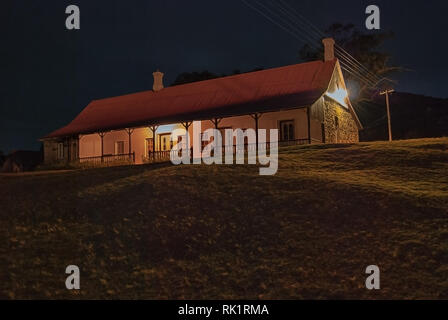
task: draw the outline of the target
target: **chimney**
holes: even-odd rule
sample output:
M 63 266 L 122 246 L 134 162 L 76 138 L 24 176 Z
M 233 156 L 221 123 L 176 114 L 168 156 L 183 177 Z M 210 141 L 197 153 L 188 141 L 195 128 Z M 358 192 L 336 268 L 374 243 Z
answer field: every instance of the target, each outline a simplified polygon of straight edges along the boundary
M 153 77 L 154 81 L 153 86 L 153 91 L 156 92 L 157 92 L 163 89 L 164 87 L 163 82 L 163 78 L 164 74 L 158 70 L 157 71 L 153 73 Z
M 333 38 L 326 38 L 322 40 L 322 42 L 324 46 L 324 61 L 330 61 L 334 60 L 335 56 L 334 55 L 334 46 L 335 42 Z

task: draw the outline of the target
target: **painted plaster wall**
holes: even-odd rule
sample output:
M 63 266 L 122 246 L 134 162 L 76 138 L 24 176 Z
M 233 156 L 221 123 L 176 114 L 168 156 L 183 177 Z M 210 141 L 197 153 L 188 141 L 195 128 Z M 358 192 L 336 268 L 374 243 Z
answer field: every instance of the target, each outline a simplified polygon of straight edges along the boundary
M 285 111 L 265 113 L 259 119 L 259 129 L 266 129 L 267 141 L 270 141 L 269 129 L 279 129 L 280 121 L 294 121 L 295 131 L 295 139 L 308 139 L 307 108 L 303 108 L 301 109 L 297 109 Z M 246 129 L 250 128 L 255 129 L 255 120 L 250 116 L 237 116 L 239 117 L 224 118 L 218 125 L 219 128 Z M 311 135 L 313 139 L 321 141 L 322 130 L 321 129 L 321 125 L 319 121 L 311 119 Z M 209 129 L 214 128 L 214 124 L 209 119 L 201 122 L 202 131 Z M 192 136 L 192 130 L 190 127 L 190 136 Z
M 152 137 L 151 131 L 147 128 L 138 128 L 133 131 L 131 139 L 131 152 L 135 152 L 135 157 L 136 163 L 142 163 L 143 157 L 146 153 L 146 138 Z M 101 137 L 97 134 L 91 134 L 89 135 L 85 135 L 80 138 L 80 144 L 79 153 L 81 158 L 101 156 Z M 124 141 L 124 153 L 129 153 L 129 136 L 125 130 L 121 130 L 119 131 L 113 131 L 106 133 L 103 139 L 103 148 L 104 155 L 111 155 L 115 154 L 115 143 L 119 141 Z
M 152 138 L 152 131 L 147 127 L 135 128 L 131 137 L 131 153 L 135 151 L 135 161 L 137 164 L 141 164 L 148 153 L 146 138 Z M 101 156 L 101 137 L 97 134 L 88 134 L 90 135 L 85 135 L 80 138 L 80 145 L 79 152 L 81 158 Z M 125 154 L 129 153 L 129 138 L 128 133 L 124 130 L 107 132 L 103 139 L 104 144 L 103 148 L 104 155 L 111 155 L 115 154 L 115 143 L 119 141 L 124 141 L 124 152 Z M 159 142 L 158 135 L 169 132 L 174 128 L 179 127 L 179 125 L 174 125 L 170 126 L 161 126 L 156 132 L 156 150 L 159 150 Z
M 325 129 L 325 137 L 327 143 L 350 143 L 359 141 L 358 129 L 355 121 L 349 111 L 332 100 L 323 98 L 319 100 L 320 105 L 323 109 L 323 113 Z M 259 129 L 267 129 L 267 140 L 270 140 L 269 133 L 269 129 L 279 129 L 280 121 L 294 121 L 295 131 L 295 139 L 308 139 L 307 108 L 267 113 L 263 114 L 259 120 Z M 137 164 L 141 164 L 148 153 L 146 141 L 147 138 L 152 138 L 152 131 L 147 127 L 133 129 L 131 142 L 132 152 L 135 152 L 135 159 Z M 101 137 L 97 134 L 81 135 L 79 142 L 79 154 L 80 158 L 101 156 Z M 126 130 L 109 131 L 104 137 L 104 155 L 111 155 L 115 154 L 115 143 L 118 141 L 124 141 L 124 153 L 129 153 L 129 138 Z M 219 124 L 219 128 L 245 129 L 250 128 L 255 129 L 255 122 L 253 118 L 249 116 L 237 116 L 239 117 L 224 118 Z M 57 161 L 57 141 L 44 141 L 44 155 L 46 164 Z M 322 125 L 320 120 L 311 118 L 311 137 L 313 143 L 322 142 Z M 176 128 L 183 128 L 179 123 L 171 126 L 164 126 L 159 128 L 156 133 L 156 150 L 159 150 L 159 135 L 168 132 Z M 214 128 L 214 124 L 210 120 L 201 121 L 201 128 L 203 132 L 207 129 Z M 192 125 L 189 130 L 190 136 L 190 147 L 192 143 Z M 68 146 L 64 146 L 64 153 L 66 156 Z M 78 149 L 75 144 L 73 149 Z M 336 124 L 336 116 L 339 125 Z M 317 107 L 317 103 L 313 107 Z

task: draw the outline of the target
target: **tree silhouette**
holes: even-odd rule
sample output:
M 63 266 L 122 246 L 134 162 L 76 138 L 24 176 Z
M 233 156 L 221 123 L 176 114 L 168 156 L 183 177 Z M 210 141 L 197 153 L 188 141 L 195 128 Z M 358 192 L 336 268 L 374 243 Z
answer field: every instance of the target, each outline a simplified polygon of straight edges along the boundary
M 358 71 L 365 77 L 373 80 L 380 87 L 389 87 L 395 82 L 388 77 L 404 68 L 389 65 L 391 55 L 382 49 L 382 46 L 386 40 L 394 38 L 394 33 L 388 32 L 364 33 L 355 28 L 354 24 L 348 24 L 334 23 L 324 32 L 329 36 L 334 38 L 337 45 L 343 48 L 353 57 L 368 69 L 372 73 L 381 80 L 376 79 L 366 71 L 361 68 L 348 63 L 351 72 Z M 345 72 L 344 76 L 349 83 L 355 83 L 359 90 L 358 98 L 355 100 L 370 100 L 372 93 L 372 88 L 349 72 Z M 299 53 L 301 60 L 308 61 L 319 60 L 323 59 L 323 48 L 319 50 L 312 49 L 309 45 L 305 45 L 301 49 Z M 343 58 L 340 61 L 345 62 Z M 346 54 L 346 58 L 350 58 Z
M 208 80 L 217 78 L 229 76 L 229 75 L 222 73 L 223 74 L 218 74 L 212 73 L 206 70 L 205 70 L 201 72 L 184 72 L 178 75 L 175 80 L 170 86 L 174 86 L 189 83 L 200 81 Z M 235 69 L 231 75 L 236 75 L 241 74 L 246 72 L 242 72 L 238 69 Z M 256 68 L 254 69 L 247 72 L 250 72 L 260 71 L 264 69 L 262 68 Z
M 206 80 L 212 79 L 220 77 L 225 75 L 218 75 L 205 70 L 206 71 L 198 72 L 184 72 L 178 75 L 175 80 L 170 86 L 174 86 L 188 83 Z

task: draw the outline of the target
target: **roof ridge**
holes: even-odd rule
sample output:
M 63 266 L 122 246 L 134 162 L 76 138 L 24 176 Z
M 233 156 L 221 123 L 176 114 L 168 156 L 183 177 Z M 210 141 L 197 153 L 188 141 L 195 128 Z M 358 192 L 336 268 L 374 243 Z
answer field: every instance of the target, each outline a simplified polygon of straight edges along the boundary
M 320 60 L 311 61 L 272 68 L 247 72 L 239 74 L 229 75 L 210 79 L 206 79 L 172 86 L 170 86 L 163 88 L 163 91 L 172 89 L 173 88 L 177 88 L 197 85 L 198 84 L 202 84 L 205 82 L 215 82 L 226 79 L 237 78 L 255 74 L 271 72 L 275 70 L 276 71 L 293 67 L 302 66 L 310 64 L 314 64 L 321 63 L 323 64 L 328 63 Z M 105 100 L 134 95 L 148 93 L 154 93 L 154 91 L 150 89 L 146 90 L 138 91 L 115 96 L 96 99 L 91 100 L 90 104 L 91 103 Z
M 222 115 L 232 112 L 233 114 L 256 110 L 260 111 L 275 108 L 304 106 L 314 102 L 322 95 L 332 77 L 337 59 L 325 62 L 318 60 L 228 76 L 169 87 L 156 93 L 150 90 L 93 100 L 68 124 L 46 136 L 46 138 L 93 132 L 97 130 L 105 130 L 128 126 L 135 126 L 153 121 L 161 123 L 177 123 L 187 115 L 198 118 L 207 116 L 219 109 Z

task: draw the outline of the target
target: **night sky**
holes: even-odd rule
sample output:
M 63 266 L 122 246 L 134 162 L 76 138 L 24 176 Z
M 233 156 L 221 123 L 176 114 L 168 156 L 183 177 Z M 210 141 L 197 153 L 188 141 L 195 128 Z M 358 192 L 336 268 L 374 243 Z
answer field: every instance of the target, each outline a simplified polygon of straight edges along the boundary
M 91 100 L 152 89 L 152 72 L 158 69 L 165 73 L 165 85 L 169 85 L 180 72 L 206 70 L 216 73 L 231 73 L 236 69 L 246 71 L 261 67 L 271 68 L 300 62 L 298 53 L 303 44 L 237 0 L 146 1 L 50 0 L 41 1 L 3 0 L 0 13 L 0 75 L 0 150 L 6 153 L 16 149 L 38 149 L 40 145 L 37 139 L 71 121 Z M 380 6 L 382 31 L 391 30 L 397 36 L 385 44 L 385 49 L 393 55 L 392 63 L 412 70 L 396 77 L 399 81 L 396 90 L 448 98 L 446 74 L 448 59 L 447 28 L 448 2 L 431 0 L 419 1 L 414 4 L 410 1 L 313 0 L 307 1 L 285 0 L 322 30 L 333 22 L 352 23 L 365 30 L 365 7 L 371 3 Z M 71 4 L 79 5 L 81 13 L 81 30 L 70 31 L 65 28 L 65 8 Z

